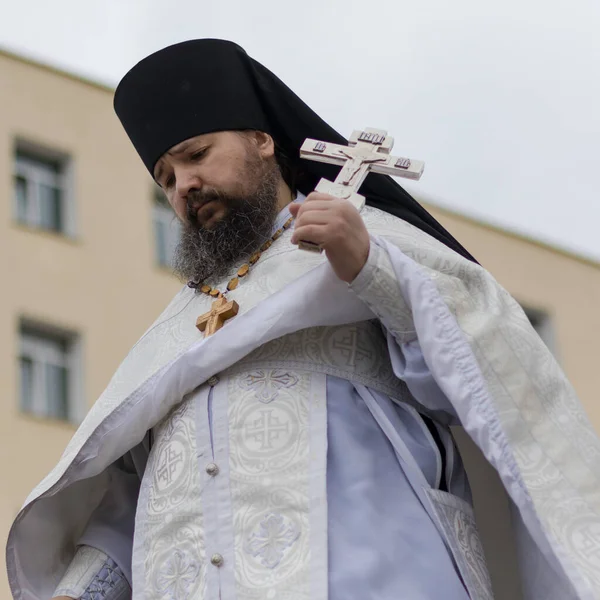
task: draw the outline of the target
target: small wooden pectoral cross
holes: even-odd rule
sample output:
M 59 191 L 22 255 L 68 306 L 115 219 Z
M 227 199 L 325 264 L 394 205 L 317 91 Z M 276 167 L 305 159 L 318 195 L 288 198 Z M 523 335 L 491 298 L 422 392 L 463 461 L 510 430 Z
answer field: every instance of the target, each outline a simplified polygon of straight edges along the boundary
M 222 296 L 212 303 L 211 310 L 203 315 L 199 316 L 196 322 L 196 326 L 201 332 L 205 332 L 205 337 L 211 336 L 217 331 L 222 328 L 226 320 L 230 319 L 236 316 L 239 310 L 239 305 L 234 301 L 226 302 L 228 301 Z
M 347 146 L 310 139 L 306 139 L 300 150 L 301 158 L 322 162 L 341 165 L 342 167 L 334 183 L 326 179 L 321 179 L 314 191 L 349 200 L 360 211 L 364 207 L 365 198 L 357 192 L 370 171 L 417 180 L 421 177 L 424 169 L 424 162 L 390 155 L 394 140 L 386 131 L 370 128 L 354 131 Z M 320 252 L 320 247 L 314 243 L 300 241 L 298 247 L 302 249 Z

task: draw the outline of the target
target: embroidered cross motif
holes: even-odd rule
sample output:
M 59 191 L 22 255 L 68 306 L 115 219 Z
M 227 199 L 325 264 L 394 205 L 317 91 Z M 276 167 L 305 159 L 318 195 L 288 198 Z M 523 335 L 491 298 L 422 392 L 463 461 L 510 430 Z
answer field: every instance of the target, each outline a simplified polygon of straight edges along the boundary
M 284 556 L 285 551 L 292 546 L 295 541 L 299 538 L 300 532 L 297 526 L 288 518 L 280 514 L 272 513 L 268 513 L 261 521 L 249 537 L 245 545 L 245 551 L 260 561 L 266 568 L 273 569 L 278 566 Z
M 166 597 L 173 598 L 189 598 L 189 594 L 193 585 L 200 573 L 200 565 L 193 555 L 184 552 L 180 549 L 174 548 L 161 566 L 156 576 L 157 590 Z
M 352 367 L 356 366 L 357 359 L 365 358 L 369 359 L 372 357 L 372 353 L 369 348 L 360 343 L 360 339 L 356 328 L 353 328 L 348 331 L 348 335 L 340 339 L 335 339 L 332 344 L 333 349 L 339 350 L 341 354 L 346 360 L 346 364 Z
M 246 425 L 246 432 L 247 436 L 254 439 L 260 446 L 260 450 L 268 450 L 273 449 L 273 442 L 280 439 L 281 434 L 289 435 L 290 431 L 290 424 L 281 422 L 279 418 L 273 415 L 274 410 L 261 410 L 259 418 L 253 421 L 251 425 Z
M 166 485 L 168 485 L 173 481 L 173 477 L 179 466 L 179 464 L 183 462 L 183 451 L 175 452 L 171 446 L 168 446 L 162 456 L 162 460 L 157 469 L 157 477 L 158 481 L 162 482 Z
M 278 396 L 280 389 L 285 388 L 290 388 L 298 383 L 298 377 L 285 371 L 279 370 L 266 370 L 260 369 L 248 373 L 239 383 L 240 387 L 249 390 L 254 389 L 256 398 L 262 403 L 267 404 L 271 402 Z

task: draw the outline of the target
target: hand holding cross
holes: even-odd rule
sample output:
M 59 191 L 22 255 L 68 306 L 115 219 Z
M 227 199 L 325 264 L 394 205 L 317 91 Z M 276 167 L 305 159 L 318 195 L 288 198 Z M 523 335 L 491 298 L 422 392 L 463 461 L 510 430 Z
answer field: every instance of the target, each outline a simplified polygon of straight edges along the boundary
M 300 150 L 300 157 L 312 160 L 343 166 L 334 182 L 322 178 L 315 189 L 316 192 L 348 200 L 360 211 L 364 206 L 365 198 L 357 192 L 370 171 L 417 180 L 421 177 L 424 169 L 424 162 L 390 155 L 394 140 L 383 130 L 368 128 L 363 131 L 354 131 L 347 146 L 310 139 L 306 139 Z M 313 243 L 301 241 L 297 245 L 302 249 L 321 252 L 321 248 Z

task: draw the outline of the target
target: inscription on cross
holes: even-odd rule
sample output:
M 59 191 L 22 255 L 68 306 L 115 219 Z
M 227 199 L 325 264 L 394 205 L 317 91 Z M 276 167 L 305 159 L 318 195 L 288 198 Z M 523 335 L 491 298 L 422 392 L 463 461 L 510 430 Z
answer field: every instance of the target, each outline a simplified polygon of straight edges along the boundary
M 307 138 L 299 151 L 301 158 L 343 166 L 334 182 L 321 178 L 314 191 L 349 200 L 358 210 L 362 210 L 366 199 L 357 192 L 370 171 L 416 180 L 420 178 L 424 169 L 424 162 L 391 155 L 394 139 L 383 130 L 369 128 L 354 131 L 347 146 Z M 315 251 L 322 251 L 317 245 L 306 242 L 299 242 L 298 248 Z

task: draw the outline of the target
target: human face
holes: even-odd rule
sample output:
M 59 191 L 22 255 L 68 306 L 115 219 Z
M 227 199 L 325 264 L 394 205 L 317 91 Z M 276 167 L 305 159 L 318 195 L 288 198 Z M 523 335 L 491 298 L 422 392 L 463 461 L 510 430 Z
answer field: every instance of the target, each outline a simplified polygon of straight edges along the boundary
M 188 222 L 206 229 L 211 229 L 227 214 L 228 206 L 217 198 L 220 196 L 242 198 L 253 193 L 256 186 L 256 172 L 248 173 L 249 161 L 249 154 L 264 160 L 274 159 L 274 144 L 272 138 L 264 133 L 255 131 L 243 133 L 224 131 L 197 136 L 184 141 L 173 147 L 160 158 L 154 169 L 154 177 L 165 193 L 178 218 L 184 223 Z
M 205 146 L 205 140 L 194 140 L 182 147 L 182 152 L 175 151 L 156 173 L 183 225 L 180 239 L 173 258 L 173 270 L 181 278 L 202 281 L 209 277 L 215 280 L 225 276 L 231 268 L 251 255 L 270 237 L 278 210 L 278 192 L 283 181 L 274 157 L 265 159 L 259 136 L 253 133 L 231 134 L 238 139 L 229 140 L 229 152 L 225 152 L 224 144 L 213 142 L 207 155 L 197 156 Z M 217 168 L 219 156 L 223 161 L 222 169 Z M 234 168 L 227 162 L 235 162 Z M 207 157 L 206 163 L 201 159 Z

